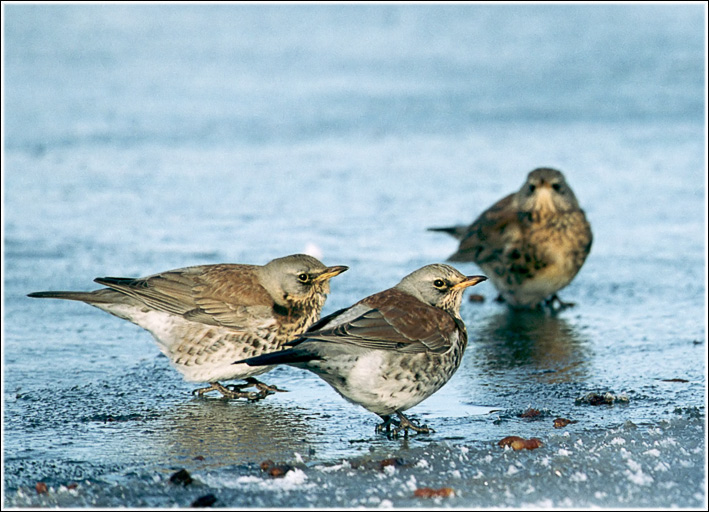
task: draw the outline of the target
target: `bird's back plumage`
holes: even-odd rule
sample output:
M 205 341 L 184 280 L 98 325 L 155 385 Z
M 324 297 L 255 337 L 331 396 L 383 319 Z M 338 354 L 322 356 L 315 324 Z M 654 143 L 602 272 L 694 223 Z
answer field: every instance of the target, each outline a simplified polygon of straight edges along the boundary
M 370 296 L 354 306 L 362 312 L 355 318 L 345 323 L 335 323 L 331 328 L 326 326 L 318 330 L 306 332 L 307 339 L 356 345 L 365 348 L 406 352 L 422 352 L 429 351 L 440 353 L 447 351 L 451 346 L 451 340 L 444 333 L 456 328 L 456 319 L 442 310 L 428 305 L 400 290 L 393 289 Z

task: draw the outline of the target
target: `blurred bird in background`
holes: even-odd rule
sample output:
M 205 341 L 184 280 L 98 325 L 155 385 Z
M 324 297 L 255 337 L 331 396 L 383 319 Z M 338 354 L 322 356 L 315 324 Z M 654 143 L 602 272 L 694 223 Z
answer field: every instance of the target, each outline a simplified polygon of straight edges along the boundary
M 556 293 L 572 281 L 588 256 L 593 241 L 590 225 L 573 192 L 560 171 L 549 168 L 539 168 L 530 172 L 525 182 L 519 190 L 501 199 L 480 215 L 471 225 L 428 229 L 448 233 L 461 241 L 458 250 L 449 257 L 449 261 L 471 261 L 476 263 L 490 279 L 499 293 L 498 300 L 505 302 L 512 308 L 536 309 L 542 306 L 561 309 L 575 304 L 561 301 Z

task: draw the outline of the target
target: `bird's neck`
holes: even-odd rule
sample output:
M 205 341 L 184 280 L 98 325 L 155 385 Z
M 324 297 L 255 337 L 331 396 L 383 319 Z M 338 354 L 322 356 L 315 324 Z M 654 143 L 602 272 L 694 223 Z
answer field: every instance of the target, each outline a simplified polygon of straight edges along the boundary
M 321 311 L 325 301 L 325 296 L 317 293 L 314 297 L 307 301 L 291 303 L 289 307 L 274 305 L 273 310 L 277 319 L 279 331 L 279 335 L 294 337 L 300 335 L 319 319 Z

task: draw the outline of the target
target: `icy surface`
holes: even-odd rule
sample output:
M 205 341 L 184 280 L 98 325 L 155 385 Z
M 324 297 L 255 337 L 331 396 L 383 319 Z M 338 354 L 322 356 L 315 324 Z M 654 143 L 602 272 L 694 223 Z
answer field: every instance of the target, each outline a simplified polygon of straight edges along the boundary
M 3 506 L 187 507 L 200 498 L 228 507 L 534 507 L 706 507 L 706 313 L 705 8 L 694 5 L 227 6 L 3 5 L 5 67 L 4 103 Z M 169 365 L 146 331 L 83 304 L 29 299 L 26 294 L 37 290 L 92 289 L 95 276 L 138 276 L 187 265 L 224 262 L 262 263 L 301 250 L 351 269 L 333 280 L 325 314 L 392 285 L 415 268 L 445 259 L 457 246 L 453 239 L 425 228 L 471 222 L 485 207 L 520 186 L 529 170 L 546 164 L 563 170 L 592 223 L 595 239 L 587 264 L 561 297 L 578 305 L 555 316 L 511 313 L 495 302 L 490 282 L 474 287 L 487 300 L 462 304 L 470 341 L 462 366 L 447 386 L 409 412 L 436 432 L 393 441 L 374 433 L 377 417 L 345 401 L 314 375 L 284 366 L 262 378 L 287 390 L 255 404 L 191 397 L 192 388 Z M 540 439 L 543 445 L 533 451 L 499 447 L 496 442 L 510 435 Z M 182 467 L 194 480 L 184 487 L 169 480 Z M 615 397 L 611 404 L 589 405 L 591 393 Z M 280 477 L 261 469 L 267 460 L 285 469 Z M 428 498 L 414 494 L 425 488 L 453 492 Z M 473 264 L 459 264 L 463 273 L 479 273 Z M 555 429 L 556 417 L 576 421 Z

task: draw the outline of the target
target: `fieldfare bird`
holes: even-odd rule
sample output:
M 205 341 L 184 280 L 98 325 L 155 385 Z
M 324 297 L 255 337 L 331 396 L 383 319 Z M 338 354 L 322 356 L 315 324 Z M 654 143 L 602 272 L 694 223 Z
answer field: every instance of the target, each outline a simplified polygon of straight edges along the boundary
M 518 191 L 503 198 L 481 214 L 471 225 L 428 229 L 448 233 L 461 240 L 458 250 L 449 257 L 449 261 L 473 261 L 488 275 L 499 293 L 498 299 L 515 308 L 535 309 L 544 305 L 553 309 L 556 301 L 561 309 L 574 304 L 562 302 L 556 293 L 569 284 L 578 272 L 589 254 L 592 242 L 592 234 L 590 225 L 573 192 L 560 171 L 548 168 L 539 168 L 530 172 L 525 183 Z
M 297 254 L 272 260 L 264 266 L 244 264 L 218 264 L 187 267 L 136 279 L 109 277 L 94 279 L 98 283 L 107 287 L 90 292 L 50 291 L 31 293 L 30 297 L 64 299 L 82 301 L 142 327 L 154 336 L 160 349 L 169 359 L 172 365 L 190 382 L 208 382 L 211 386 L 193 391 L 200 396 L 209 391 L 218 391 L 226 398 L 260 399 L 280 389 L 260 382 L 253 377 L 266 372 L 273 367 L 252 367 L 244 364 L 232 365 L 233 361 L 278 350 L 288 341 L 301 334 L 318 319 L 329 290 L 329 279 L 349 269 L 345 266 L 326 266 L 312 256 Z M 220 380 L 246 379 L 247 384 L 223 386 Z M 248 386 L 255 386 L 258 392 L 242 392 Z
M 394 287 L 370 296 L 349 307 L 336 312 L 322 319 L 299 338 L 286 344 L 288 349 L 247 359 L 236 364 L 261 365 L 285 364 L 310 370 L 327 382 L 344 398 L 380 416 L 385 421 L 376 428 L 379 432 L 394 426 L 394 436 L 403 429 L 406 436 L 409 429 L 419 432 L 429 432 L 428 427 L 415 424 L 402 413 L 429 397 L 444 385 L 459 367 L 467 342 L 467 332 L 459 312 L 464 289 L 485 280 L 484 276 L 465 276 L 449 265 L 432 264 L 415 271 L 404 278 Z

